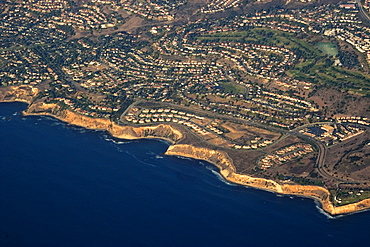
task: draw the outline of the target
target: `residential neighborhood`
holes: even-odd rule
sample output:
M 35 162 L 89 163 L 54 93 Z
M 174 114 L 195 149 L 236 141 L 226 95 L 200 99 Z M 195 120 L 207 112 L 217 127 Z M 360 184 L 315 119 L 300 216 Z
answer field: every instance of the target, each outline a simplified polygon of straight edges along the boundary
M 343 2 L 334 4 L 313 4 L 309 1 L 294 1 L 275 8 L 248 8 L 255 5 L 270 5 L 264 1 L 249 3 L 239 0 L 227 0 L 197 1 L 190 5 L 188 1 L 158 0 L 97 0 L 91 1 L 33 0 L 6 2 L 0 13 L 0 83 L 5 95 L 20 86 L 30 87 L 37 93 L 31 103 L 56 106 L 55 111 L 69 111 L 84 118 L 99 119 L 118 125 L 143 128 L 164 125 L 181 129 L 185 134 L 184 140 L 222 152 L 230 156 L 236 169 L 256 176 L 283 180 L 287 178 L 302 184 L 326 182 L 328 186 L 336 187 L 338 182 L 347 184 L 346 176 L 350 173 L 356 174 L 351 179 L 366 187 L 358 171 L 366 167 L 369 129 L 370 67 L 370 30 L 362 14 L 370 4 L 364 3 L 365 10 L 356 2 Z M 296 3 L 308 6 L 304 8 L 288 7 Z

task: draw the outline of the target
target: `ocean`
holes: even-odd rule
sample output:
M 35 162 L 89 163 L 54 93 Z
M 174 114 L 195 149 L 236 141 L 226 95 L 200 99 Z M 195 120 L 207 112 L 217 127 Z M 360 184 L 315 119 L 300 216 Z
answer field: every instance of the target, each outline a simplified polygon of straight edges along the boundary
M 142 140 L 128 141 L 111 138 L 105 131 L 88 130 L 68 125 L 52 118 L 37 116 L 25 117 L 20 114 L 27 106 L 22 103 L 0 103 L 0 246 L 145 246 L 353 246 L 370 246 L 369 221 L 370 211 L 334 218 L 323 214 L 313 199 L 285 196 L 227 183 L 219 176 L 215 167 L 206 162 L 163 155 L 169 144 L 158 140 Z

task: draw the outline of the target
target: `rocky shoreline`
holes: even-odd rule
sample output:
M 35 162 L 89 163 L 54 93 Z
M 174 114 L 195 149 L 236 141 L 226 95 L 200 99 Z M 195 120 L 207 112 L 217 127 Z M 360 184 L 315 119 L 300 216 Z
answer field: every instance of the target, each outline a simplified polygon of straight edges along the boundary
M 228 181 L 239 184 L 282 194 L 306 197 L 316 199 L 321 205 L 322 209 L 331 215 L 339 215 L 353 213 L 370 209 L 370 198 L 359 202 L 341 206 L 334 206 L 330 199 L 330 192 L 326 189 L 319 186 L 303 185 L 281 184 L 273 180 L 261 178 L 257 178 L 242 174 L 237 174 L 232 160 L 227 153 L 220 151 L 200 147 L 196 147 L 188 144 L 176 144 L 185 136 L 181 131 L 173 125 L 165 124 L 161 124 L 153 126 L 147 126 L 139 127 L 119 125 L 108 119 L 93 118 L 77 114 L 69 110 L 63 110 L 56 104 L 46 104 L 42 102 L 31 103 L 38 91 L 36 88 L 24 86 L 9 88 L 9 91 L 1 91 L 0 98 L 0 102 L 12 102 L 17 101 L 29 103 L 28 109 L 22 113 L 25 115 L 46 115 L 54 117 L 64 122 L 89 129 L 107 130 L 113 137 L 130 140 L 147 138 L 152 139 L 163 139 L 171 143 L 165 154 L 168 155 L 179 156 L 203 160 L 211 163 L 218 167 L 222 176 Z
M 370 199 L 366 199 L 356 203 L 341 206 L 337 207 L 332 204 L 330 200 L 330 192 L 325 188 L 318 186 L 302 185 L 280 184 L 277 182 L 272 180 L 261 178 L 257 178 L 246 175 L 236 173 L 232 165 L 232 161 L 225 153 L 213 150 L 203 148 L 199 148 L 188 145 L 171 145 L 167 150 L 166 155 L 172 155 L 204 160 L 213 164 L 220 169 L 220 173 L 227 181 L 256 188 L 287 195 L 293 195 L 312 198 L 318 201 L 321 205 L 323 210 L 332 215 L 339 215 L 352 213 L 362 211 L 370 208 Z

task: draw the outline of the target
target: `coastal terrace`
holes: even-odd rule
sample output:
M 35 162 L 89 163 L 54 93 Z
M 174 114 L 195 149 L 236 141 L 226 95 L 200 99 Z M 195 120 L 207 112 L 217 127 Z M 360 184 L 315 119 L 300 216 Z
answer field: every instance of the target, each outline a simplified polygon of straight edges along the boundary
M 140 108 L 132 107 L 121 118 L 130 123 L 144 125 L 156 123 L 165 123 L 177 124 L 185 126 L 191 131 L 198 135 L 203 139 L 213 144 L 229 148 L 246 150 L 251 149 L 258 149 L 266 147 L 272 144 L 278 139 L 279 135 L 275 133 L 275 137 L 271 140 L 267 136 L 271 137 L 271 133 L 266 130 L 257 129 L 251 126 L 240 125 L 232 122 L 219 120 L 201 116 L 191 113 L 179 110 L 168 108 Z
M 259 162 L 259 167 L 264 170 L 268 169 L 274 166 L 278 166 L 291 161 L 297 159 L 310 153 L 314 151 L 313 147 L 309 144 L 301 143 L 297 143 L 280 149 L 271 154 L 269 154 L 262 158 Z

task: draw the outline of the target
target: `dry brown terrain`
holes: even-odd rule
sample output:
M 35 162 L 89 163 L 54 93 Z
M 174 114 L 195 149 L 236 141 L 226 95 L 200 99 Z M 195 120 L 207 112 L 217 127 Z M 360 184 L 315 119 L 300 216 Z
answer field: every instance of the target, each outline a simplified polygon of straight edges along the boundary
M 236 123 L 228 121 L 224 122 L 221 126 L 229 131 L 229 132 L 224 134 L 224 136 L 230 139 L 234 142 L 243 144 L 246 143 L 256 136 L 274 141 L 276 141 L 281 135 L 280 133 L 274 132 L 264 129 L 246 125 Z
M 366 131 L 366 132 L 360 135 L 337 144 L 333 146 L 328 149 L 327 158 L 326 160 L 327 170 L 336 177 L 342 179 L 365 181 L 370 181 L 370 146 L 368 145 L 370 141 L 370 131 Z
M 370 114 L 370 98 L 359 95 L 354 94 L 350 94 L 342 92 L 337 89 L 329 87 L 320 87 L 309 100 L 313 101 L 321 107 L 320 109 L 325 116 L 330 117 L 337 115 L 359 116 L 368 117 Z

